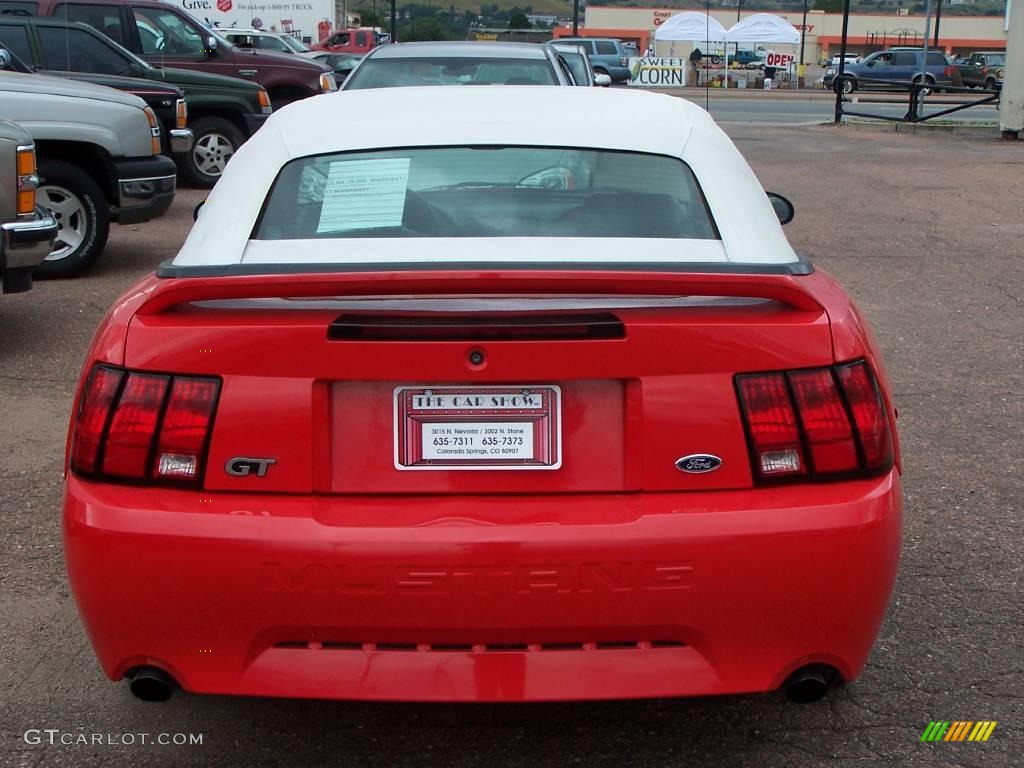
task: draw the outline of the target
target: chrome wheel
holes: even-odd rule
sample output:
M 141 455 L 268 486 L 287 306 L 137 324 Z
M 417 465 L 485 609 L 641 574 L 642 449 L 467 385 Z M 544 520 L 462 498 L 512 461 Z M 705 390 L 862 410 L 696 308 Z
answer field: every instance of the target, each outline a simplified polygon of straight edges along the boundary
M 219 133 L 213 132 L 204 135 L 197 140 L 193 149 L 193 156 L 196 167 L 200 172 L 209 176 L 218 176 L 222 174 L 228 161 L 235 151 L 235 146 L 228 138 Z
M 57 261 L 65 258 L 76 251 L 81 245 L 87 235 L 89 222 L 85 206 L 81 199 L 69 190 L 63 187 L 52 185 L 43 185 L 38 190 L 39 203 L 54 216 L 58 225 L 58 233 L 51 253 L 46 257 L 45 261 Z

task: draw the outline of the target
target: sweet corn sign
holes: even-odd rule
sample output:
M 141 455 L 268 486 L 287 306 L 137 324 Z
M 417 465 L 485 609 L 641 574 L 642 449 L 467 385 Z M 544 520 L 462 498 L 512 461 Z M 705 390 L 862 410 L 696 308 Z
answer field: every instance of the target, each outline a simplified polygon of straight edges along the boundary
M 638 87 L 685 87 L 688 60 L 680 58 L 665 58 L 643 57 L 630 59 L 629 66 L 631 76 L 628 85 Z

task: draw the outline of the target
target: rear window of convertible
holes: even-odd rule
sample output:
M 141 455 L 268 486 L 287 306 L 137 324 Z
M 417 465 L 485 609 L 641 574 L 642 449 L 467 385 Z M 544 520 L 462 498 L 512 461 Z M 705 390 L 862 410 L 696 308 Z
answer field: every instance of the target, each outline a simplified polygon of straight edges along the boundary
M 301 158 L 286 164 L 274 183 L 252 237 L 258 240 L 337 238 L 454 237 L 578 237 L 718 239 L 717 231 L 693 172 L 681 159 L 658 155 L 605 150 L 523 147 L 442 147 L 347 153 Z

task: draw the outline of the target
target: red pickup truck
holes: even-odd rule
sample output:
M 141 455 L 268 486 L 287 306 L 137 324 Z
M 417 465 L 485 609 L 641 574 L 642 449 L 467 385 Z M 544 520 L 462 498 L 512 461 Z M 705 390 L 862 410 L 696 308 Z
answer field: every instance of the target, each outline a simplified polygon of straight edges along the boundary
M 381 44 L 381 34 L 371 27 L 360 27 L 336 31 L 320 42 L 311 46 L 313 51 L 325 51 L 333 53 L 355 53 L 364 54 L 369 52 Z
M 32 0 L 33 14 L 40 16 L 56 16 L 88 24 L 153 65 L 196 70 L 246 79 L 257 83 L 267 90 L 274 109 L 305 97 L 336 89 L 334 75 L 328 67 L 307 58 L 263 51 L 257 52 L 236 47 L 175 5 L 157 0 Z M 25 0 L 0 0 L 0 14 L 24 11 Z

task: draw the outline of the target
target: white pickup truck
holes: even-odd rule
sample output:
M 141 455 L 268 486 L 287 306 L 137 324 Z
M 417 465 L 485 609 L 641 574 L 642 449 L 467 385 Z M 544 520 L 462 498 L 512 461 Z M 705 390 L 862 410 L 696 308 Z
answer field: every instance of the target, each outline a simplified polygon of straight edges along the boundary
M 147 221 L 163 214 L 170 206 L 176 190 L 176 169 L 172 160 L 160 154 L 160 126 L 154 113 L 139 97 L 109 88 L 43 75 L 0 71 L 0 115 L 17 123 L 33 137 L 38 158 L 38 202 L 54 216 L 59 229 L 53 249 L 35 270 L 36 277 L 62 277 L 78 274 L 88 268 L 102 252 L 108 236 L 110 223 L 131 224 Z
M 38 184 L 35 150 L 31 136 L 19 126 L 8 121 L 0 120 L 0 285 L 4 294 L 24 292 L 32 287 L 32 272 L 50 251 L 58 226 L 53 217 L 35 204 Z

